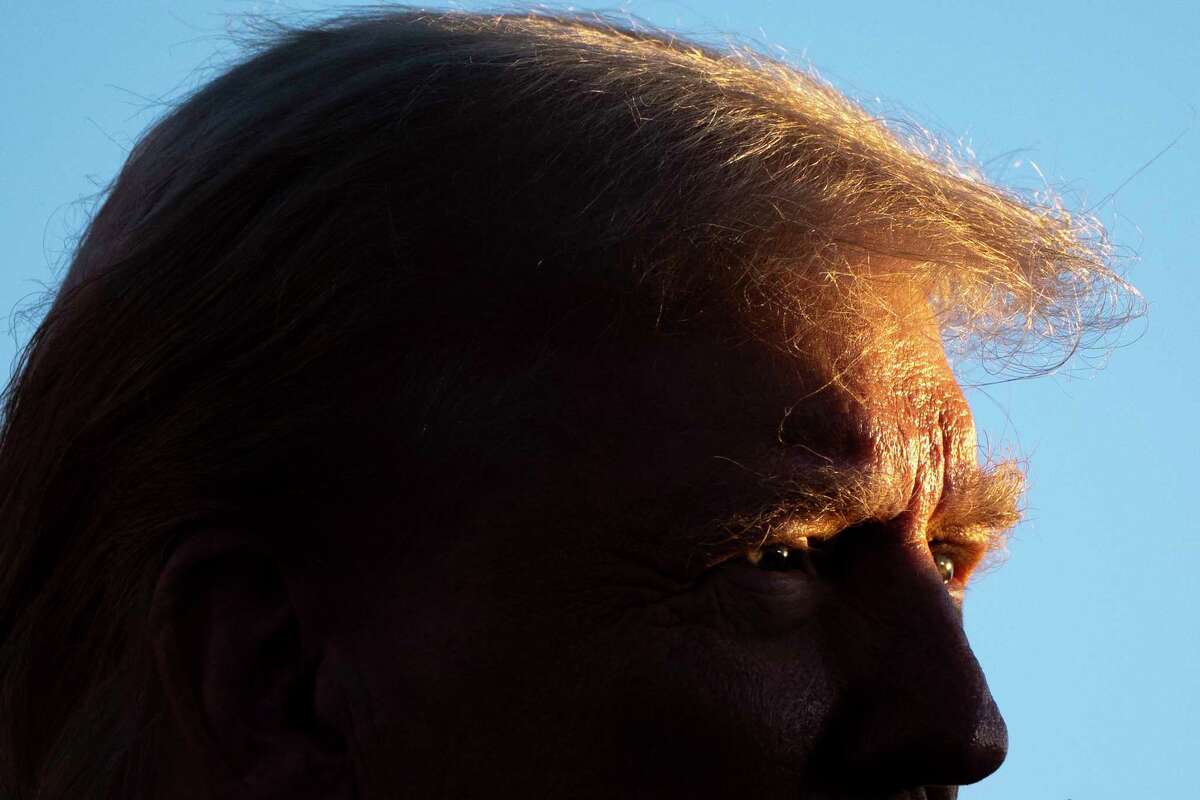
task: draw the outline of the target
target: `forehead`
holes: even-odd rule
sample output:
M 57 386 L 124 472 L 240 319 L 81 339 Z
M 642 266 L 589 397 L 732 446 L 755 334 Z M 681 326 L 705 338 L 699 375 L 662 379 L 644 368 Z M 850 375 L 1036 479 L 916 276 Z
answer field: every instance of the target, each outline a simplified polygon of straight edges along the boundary
M 518 515 L 529 514 L 529 523 L 557 531 L 585 527 L 594 541 L 647 554 L 673 553 L 689 565 L 694 549 L 686 543 L 718 539 L 722 519 L 787 511 L 796 520 L 814 510 L 791 502 L 806 495 L 820 502 L 827 484 L 854 490 L 821 518 L 831 533 L 857 520 L 893 518 L 919 500 L 921 519 L 934 521 L 942 495 L 955 495 L 957 482 L 968 487 L 977 468 L 970 414 L 943 355 L 935 326 L 931 322 L 874 338 L 865 349 L 863 336 L 825 332 L 793 343 L 765 340 L 739 325 L 713 324 L 617 341 L 557 360 L 540 376 L 546 406 L 504 459 L 512 459 L 495 488 Z M 531 444 L 529 437 L 549 437 L 544 446 Z M 852 486 L 840 476 L 868 478 Z
M 741 309 L 735 314 L 719 309 L 703 324 L 679 337 L 677 350 L 669 340 L 649 345 L 650 352 L 666 350 L 679 358 L 680 374 L 672 378 L 712 383 L 717 393 L 734 378 L 769 395 L 776 391 L 794 395 L 794 411 L 815 414 L 823 420 L 870 415 L 923 414 L 929 408 L 966 410 L 965 402 L 944 354 L 939 328 L 925 300 L 913 291 L 897 288 L 886 291 L 839 297 L 834 292 L 800 305 L 793 311 L 755 317 Z M 704 364 L 714 367 L 706 382 Z M 655 358 L 660 364 L 668 355 Z
M 923 304 L 873 318 L 867 314 L 827 314 L 775 337 L 728 317 L 620 347 L 600 369 L 590 370 L 579 398 L 583 423 L 608 445 L 643 451 L 653 441 L 655 452 L 679 461 L 763 457 L 784 451 L 794 464 L 833 465 L 865 471 L 892 471 L 900 482 L 932 459 L 939 467 L 945 458 L 975 465 L 974 434 L 969 409 L 946 361 L 936 325 Z

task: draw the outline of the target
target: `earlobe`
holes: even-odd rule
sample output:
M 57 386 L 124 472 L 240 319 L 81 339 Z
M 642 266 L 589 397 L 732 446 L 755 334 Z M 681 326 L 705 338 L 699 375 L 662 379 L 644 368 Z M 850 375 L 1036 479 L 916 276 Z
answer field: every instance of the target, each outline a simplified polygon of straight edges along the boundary
M 179 545 L 159 575 L 151 616 L 154 656 L 175 740 L 188 752 L 179 754 L 195 766 L 207 785 L 200 796 L 249 798 L 332 798 L 348 800 L 356 794 L 342 723 L 348 716 L 336 707 L 337 697 L 318 685 L 328 656 L 322 642 L 306 641 L 284 574 L 266 550 L 241 534 L 229 531 L 206 531 Z

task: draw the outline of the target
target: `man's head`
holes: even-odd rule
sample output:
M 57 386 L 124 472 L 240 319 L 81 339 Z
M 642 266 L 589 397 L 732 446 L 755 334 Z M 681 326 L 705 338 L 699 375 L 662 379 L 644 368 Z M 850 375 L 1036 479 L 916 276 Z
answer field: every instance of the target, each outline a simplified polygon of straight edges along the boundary
M 140 141 L 82 241 L 65 281 L 9 387 L 0 458 L 0 776 L 15 795 L 136 797 L 645 796 L 950 796 L 942 787 L 983 779 L 1004 759 L 1006 730 L 961 630 L 962 588 L 993 542 L 1015 519 L 1021 476 L 1010 466 L 979 466 L 970 414 L 942 350 L 942 340 L 1004 345 L 1013 333 L 1053 327 L 1072 341 L 1111 318 L 1088 317 L 1089 300 L 1123 288 L 1085 226 L 1059 210 L 1033 208 L 904 143 L 830 88 L 783 66 L 592 20 L 385 12 L 283 33 L 179 106 Z

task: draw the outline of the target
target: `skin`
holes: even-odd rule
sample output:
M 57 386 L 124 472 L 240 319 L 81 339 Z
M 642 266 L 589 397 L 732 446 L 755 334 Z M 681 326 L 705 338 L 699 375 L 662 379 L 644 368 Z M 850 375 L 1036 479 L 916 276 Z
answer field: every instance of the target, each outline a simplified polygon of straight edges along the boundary
M 215 784 L 195 796 L 279 797 L 571 797 L 944 798 L 997 770 L 1006 753 L 1006 729 L 961 627 L 962 588 L 987 546 L 981 538 L 942 542 L 977 470 L 973 421 L 928 316 L 918 313 L 902 326 L 874 337 L 864 355 L 849 330 L 812 332 L 790 352 L 743 334 L 729 321 L 698 326 L 686 335 L 611 342 L 542 375 L 554 409 L 529 432 L 530 442 L 468 486 L 454 486 L 463 515 L 440 518 L 387 495 L 337 517 L 349 543 L 347 562 L 319 574 L 281 566 L 232 530 L 180 547 L 159 582 L 157 659 L 185 751 L 207 753 Z M 868 477 L 862 503 L 731 537 L 715 520 L 769 509 L 775 498 L 760 477 L 803 479 L 821 465 Z M 799 546 L 809 530 L 813 568 L 770 571 L 753 563 L 763 539 Z M 953 553 L 956 578 L 944 585 L 932 552 Z M 167 610 L 185 592 L 202 620 Z M 300 713 L 281 712 L 286 694 Z M 262 675 L 248 690 L 250 665 Z

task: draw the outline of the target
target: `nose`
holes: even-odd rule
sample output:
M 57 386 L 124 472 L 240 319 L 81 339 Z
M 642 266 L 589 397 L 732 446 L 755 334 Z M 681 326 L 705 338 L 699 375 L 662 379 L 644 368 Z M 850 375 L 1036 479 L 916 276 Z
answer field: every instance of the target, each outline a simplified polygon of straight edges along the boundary
M 839 765 L 840 779 L 865 786 L 895 791 L 920 786 L 954 786 L 976 782 L 997 770 L 1007 754 L 1007 729 L 963 631 L 961 612 L 943 584 L 923 544 L 880 527 L 855 532 L 847 547 L 841 590 L 844 594 L 836 649 L 845 681 L 834 746 L 827 759 Z

